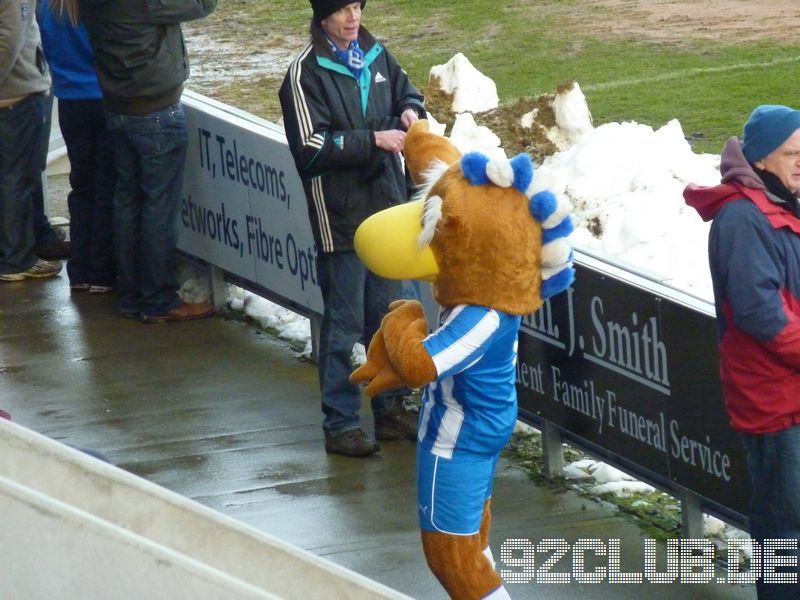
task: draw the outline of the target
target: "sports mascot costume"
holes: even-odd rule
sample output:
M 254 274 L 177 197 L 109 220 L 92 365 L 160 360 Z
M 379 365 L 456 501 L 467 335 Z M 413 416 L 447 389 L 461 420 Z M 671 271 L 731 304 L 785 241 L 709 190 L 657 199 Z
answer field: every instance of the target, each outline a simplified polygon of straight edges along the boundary
M 359 227 L 355 240 L 357 253 L 368 268 L 384 278 L 429 280 L 442 310 L 439 327 L 430 334 L 421 304 L 413 300 L 396 300 L 368 346 L 367 361 L 350 376 L 353 383 L 367 383 L 366 395 L 401 386 L 424 387 L 419 427 L 417 471 L 418 507 L 423 547 L 428 565 L 453 599 L 509 598 L 489 551 L 490 503 L 493 476 L 501 450 L 507 445 L 517 420 L 515 377 L 518 332 L 522 316 L 539 309 L 544 299 L 567 288 L 573 282 L 572 250 L 567 238 L 572 229 L 571 206 L 547 191 L 533 192 L 533 163 L 527 154 L 496 160 L 476 151 L 462 155 L 448 139 L 430 132 L 427 121 L 421 120 L 407 132 L 405 151 L 409 171 L 421 190 L 417 200 L 376 213 Z

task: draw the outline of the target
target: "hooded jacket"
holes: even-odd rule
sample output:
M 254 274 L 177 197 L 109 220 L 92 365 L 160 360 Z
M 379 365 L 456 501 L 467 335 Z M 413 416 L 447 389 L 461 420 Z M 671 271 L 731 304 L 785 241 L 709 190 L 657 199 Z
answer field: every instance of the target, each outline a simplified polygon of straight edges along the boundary
M 181 97 L 184 81 L 189 77 L 189 63 L 180 23 L 208 16 L 215 8 L 218 0 L 79 0 L 81 19 L 86 26 L 94 53 L 100 85 L 106 106 L 110 111 L 127 115 L 147 115 L 177 103 Z
M 312 40 L 291 63 L 279 92 L 288 144 L 304 186 L 313 233 L 319 252 L 352 251 L 355 230 L 365 218 L 378 211 L 408 200 L 408 184 L 399 155 L 381 150 L 376 145 L 373 131 L 402 129 L 400 115 L 409 106 L 424 117 L 423 98 L 395 59 L 362 25 L 357 40 L 366 57 L 361 76 L 358 80 L 332 52 L 320 26 L 312 23 Z
M 739 139 L 730 138 L 722 153 L 720 184 L 712 187 L 688 186 L 684 192 L 685 203 L 695 208 L 705 221 L 713 220 L 709 236 L 708 255 L 714 291 L 719 340 L 720 371 L 724 396 L 732 427 L 743 432 L 758 434 L 778 431 L 800 422 L 800 221 L 797 207 L 770 193 L 744 157 Z
M 48 91 L 52 83 L 42 48 L 39 28 L 35 18 L 36 0 L 0 0 L 0 106 L 7 105 L 30 94 Z

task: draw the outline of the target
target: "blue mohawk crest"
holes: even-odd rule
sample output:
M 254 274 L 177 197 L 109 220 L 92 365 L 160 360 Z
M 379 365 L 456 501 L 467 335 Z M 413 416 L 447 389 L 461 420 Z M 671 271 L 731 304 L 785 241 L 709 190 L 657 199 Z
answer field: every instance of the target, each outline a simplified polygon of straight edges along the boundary
M 572 232 L 574 228 L 570 214 L 573 208 L 568 201 L 560 199 L 548 189 L 533 193 L 534 167 L 531 157 L 526 153 L 521 153 L 510 160 L 492 158 L 480 152 L 473 151 L 463 155 L 461 159 L 461 169 L 464 176 L 470 184 L 476 186 L 493 184 L 503 188 L 513 187 L 523 193 L 529 199 L 528 208 L 535 220 L 541 224 L 542 230 L 541 264 L 542 284 L 540 292 L 542 299 L 546 299 L 568 288 L 574 280 L 573 255 L 572 247 L 567 238 Z
M 524 194 L 533 181 L 534 171 L 534 166 L 531 157 L 526 153 L 521 153 L 511 159 L 510 162 L 514 175 L 514 181 L 513 186 L 518 190 Z
M 543 228 L 542 237 L 542 243 L 545 244 L 555 240 L 561 237 L 566 237 L 574 231 L 574 226 L 571 218 L 568 214 L 557 226 L 547 229 Z
M 529 207 L 531 213 L 538 222 L 543 222 L 555 212 L 557 205 L 557 200 L 555 195 L 549 190 L 544 190 L 535 194 L 530 200 Z
M 575 269 L 569 266 L 559 271 L 547 279 L 543 279 L 540 293 L 543 301 L 567 289 L 575 281 Z
M 574 282 L 575 272 L 573 266 L 573 254 L 572 247 L 568 239 L 574 228 L 572 220 L 570 215 L 572 208 L 569 202 L 559 198 L 549 190 L 543 190 L 531 195 L 526 191 L 526 195 L 530 196 L 529 209 L 532 215 L 542 226 L 542 247 L 541 251 L 542 269 L 542 278 L 541 295 L 542 299 L 546 299 L 568 288 Z M 528 189 L 532 190 L 532 182 Z
M 464 155 L 461 160 L 461 165 L 462 173 L 472 185 L 485 185 L 491 183 L 486 171 L 489 161 L 489 157 L 482 153 L 473 151 Z

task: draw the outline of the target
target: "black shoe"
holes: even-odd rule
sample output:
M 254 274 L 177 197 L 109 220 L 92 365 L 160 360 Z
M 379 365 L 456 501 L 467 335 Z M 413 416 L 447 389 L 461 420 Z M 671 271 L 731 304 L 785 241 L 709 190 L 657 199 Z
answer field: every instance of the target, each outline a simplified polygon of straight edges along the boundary
M 388 401 L 387 411 L 380 414 L 375 414 L 375 436 L 377 440 L 384 441 L 400 440 L 405 439 L 413 441 L 417 439 L 419 423 L 419 410 L 414 407 L 408 407 L 405 397 L 396 397 Z
M 66 235 L 61 228 L 55 227 L 51 231 L 47 236 L 47 240 L 37 244 L 35 250 L 38 257 L 45 260 L 52 260 L 69 259 L 71 247 L 70 241 L 66 240 Z
M 380 446 L 375 442 L 369 439 L 363 429 L 359 428 L 355 428 L 346 431 L 338 435 L 332 436 L 326 432 L 325 437 L 325 447 L 326 453 L 333 454 L 338 454 L 350 457 L 364 457 L 372 455 L 380 450 Z

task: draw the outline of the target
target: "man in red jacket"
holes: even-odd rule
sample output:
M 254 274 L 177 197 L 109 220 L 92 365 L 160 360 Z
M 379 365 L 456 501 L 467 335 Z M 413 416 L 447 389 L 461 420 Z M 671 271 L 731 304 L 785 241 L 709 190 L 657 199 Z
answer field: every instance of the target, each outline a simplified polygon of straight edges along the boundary
M 729 138 L 721 157 L 721 184 L 711 187 L 688 186 L 684 193 L 687 204 L 695 208 L 704 220 L 712 220 L 708 249 L 718 323 L 721 381 L 731 425 L 742 434 L 754 490 L 751 506 L 750 533 L 760 544 L 765 557 L 778 554 L 783 567 L 764 571 L 757 585 L 759 599 L 798 598 L 798 539 L 800 535 L 800 350 L 800 210 L 797 193 L 800 188 L 800 111 L 785 106 L 763 105 L 755 109 L 744 126 L 743 139 Z

